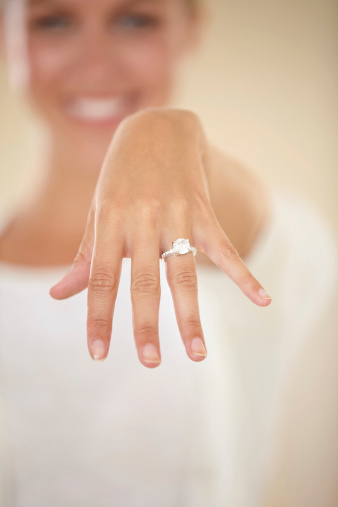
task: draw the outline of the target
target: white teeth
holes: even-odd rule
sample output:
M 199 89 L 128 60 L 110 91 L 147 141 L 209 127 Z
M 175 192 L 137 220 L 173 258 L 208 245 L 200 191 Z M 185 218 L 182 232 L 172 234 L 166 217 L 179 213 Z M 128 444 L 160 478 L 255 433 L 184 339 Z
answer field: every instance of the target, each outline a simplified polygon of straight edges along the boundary
M 85 119 L 94 120 L 108 119 L 117 116 L 121 114 L 125 108 L 125 101 L 121 98 L 112 99 L 79 99 L 75 101 L 68 107 L 68 111 L 71 115 Z

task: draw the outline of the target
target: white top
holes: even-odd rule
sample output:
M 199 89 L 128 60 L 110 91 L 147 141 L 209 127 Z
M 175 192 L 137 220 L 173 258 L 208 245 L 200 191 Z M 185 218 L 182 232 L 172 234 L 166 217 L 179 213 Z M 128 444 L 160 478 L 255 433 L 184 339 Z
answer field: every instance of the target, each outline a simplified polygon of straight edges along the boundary
M 323 217 L 307 200 L 289 191 L 272 189 L 273 213 L 245 262 L 253 274 L 273 298 L 269 307 L 259 307 L 250 301 L 226 275 L 215 266 L 197 266 L 198 274 L 200 311 L 208 352 L 207 358 L 201 363 L 192 362 L 186 354 L 178 329 L 170 291 L 161 261 L 161 297 L 159 327 L 162 361 L 158 368 L 148 369 L 139 362 L 133 338 L 130 292 L 130 258 L 124 258 L 115 310 L 109 355 L 103 364 L 93 362 L 87 349 L 86 334 L 87 290 L 66 300 L 56 301 L 47 293 L 69 267 L 26 267 L 0 262 L 0 380 L 2 417 L 2 457 L 2 507 L 187 507 L 258 506 L 273 437 L 275 420 L 281 396 L 292 362 L 314 323 L 320 318 L 330 300 L 337 278 L 336 266 L 337 246 L 335 237 Z

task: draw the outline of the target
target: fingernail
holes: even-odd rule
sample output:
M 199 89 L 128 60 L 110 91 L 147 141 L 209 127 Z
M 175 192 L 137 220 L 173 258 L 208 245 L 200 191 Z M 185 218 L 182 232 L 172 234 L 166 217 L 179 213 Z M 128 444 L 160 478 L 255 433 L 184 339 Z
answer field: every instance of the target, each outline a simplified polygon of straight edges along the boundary
M 272 299 L 271 296 L 268 295 L 265 290 L 261 288 L 261 289 L 258 290 L 258 294 L 263 298 L 261 299 L 270 299 L 270 300 Z
M 156 348 L 153 344 L 149 343 L 143 347 L 143 352 L 142 350 L 144 360 L 147 362 L 155 362 L 157 363 L 161 361 Z
M 207 354 L 205 347 L 202 340 L 199 338 L 194 338 L 191 343 L 191 350 L 194 355 L 201 356 L 206 356 Z
M 106 347 L 105 343 L 100 339 L 95 339 L 91 345 L 90 350 L 91 348 L 92 357 L 94 361 L 102 361 L 105 359 Z

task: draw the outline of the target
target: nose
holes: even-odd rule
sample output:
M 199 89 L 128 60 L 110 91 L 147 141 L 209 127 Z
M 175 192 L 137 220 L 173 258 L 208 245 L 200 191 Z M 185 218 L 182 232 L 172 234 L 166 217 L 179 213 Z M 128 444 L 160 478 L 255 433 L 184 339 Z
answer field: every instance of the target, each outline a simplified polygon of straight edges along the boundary
M 87 85 L 100 86 L 106 87 L 118 76 L 123 75 L 121 61 L 119 54 L 119 49 L 116 43 L 112 39 L 111 34 L 105 32 L 102 28 L 97 27 L 93 27 L 83 32 L 79 39 L 76 54 L 76 60 L 73 64 L 73 72 L 76 73 L 77 80 L 80 80 Z

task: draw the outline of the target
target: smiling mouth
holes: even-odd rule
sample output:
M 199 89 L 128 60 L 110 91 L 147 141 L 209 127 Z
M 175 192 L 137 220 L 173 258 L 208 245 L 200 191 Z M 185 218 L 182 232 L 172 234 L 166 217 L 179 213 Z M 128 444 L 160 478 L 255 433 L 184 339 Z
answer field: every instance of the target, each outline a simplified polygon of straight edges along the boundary
M 132 112 L 131 102 L 124 97 L 120 96 L 121 97 L 107 97 L 103 98 L 97 97 L 83 97 L 75 99 L 67 105 L 65 109 L 67 114 L 73 118 L 88 123 L 102 124 L 113 123 L 120 120 Z

